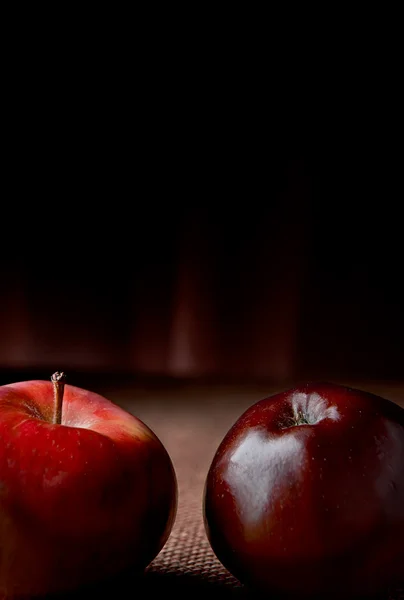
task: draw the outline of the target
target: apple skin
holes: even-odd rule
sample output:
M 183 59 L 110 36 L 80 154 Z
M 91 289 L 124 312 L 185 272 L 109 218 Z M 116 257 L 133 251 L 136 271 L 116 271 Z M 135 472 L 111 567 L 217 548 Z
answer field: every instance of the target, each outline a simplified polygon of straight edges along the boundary
M 404 410 L 394 403 L 371 394 L 333 384 L 307 384 L 262 400 L 248 408 L 228 432 L 217 450 L 206 479 L 203 505 L 205 528 L 212 548 L 223 565 L 243 583 L 267 594 L 273 593 L 290 597 L 349 597 L 372 595 L 404 580 Z
M 130 568 L 135 572 L 143 571 L 165 544 L 175 520 L 177 505 L 177 481 L 169 455 L 155 434 L 141 421 L 98 394 L 69 385 L 65 385 L 62 424 L 52 424 L 54 408 L 53 385 L 45 381 L 27 381 L 0 387 L 0 598 L 28 598 L 72 590 L 98 581 Z

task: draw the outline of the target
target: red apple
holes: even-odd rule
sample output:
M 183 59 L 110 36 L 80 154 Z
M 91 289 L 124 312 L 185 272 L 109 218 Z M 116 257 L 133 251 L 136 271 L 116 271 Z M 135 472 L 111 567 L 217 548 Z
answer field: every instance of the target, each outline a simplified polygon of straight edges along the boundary
M 207 477 L 204 496 L 204 516 L 207 535 L 218 558 L 240 581 L 267 593 L 305 596 L 344 597 L 377 592 L 404 579 L 404 410 L 394 403 L 371 394 L 331 384 L 309 384 L 265 399 L 251 406 L 230 429 L 216 452 Z
M 62 410 L 63 378 L 56 373 L 52 382 L 30 381 L 0 386 L 0 598 L 30 597 L 69 590 L 100 580 L 130 567 L 135 571 L 142 571 L 159 552 L 167 540 L 175 518 L 177 503 L 177 482 L 171 461 L 161 442 L 144 423 L 100 395 L 69 385 L 65 386 Z

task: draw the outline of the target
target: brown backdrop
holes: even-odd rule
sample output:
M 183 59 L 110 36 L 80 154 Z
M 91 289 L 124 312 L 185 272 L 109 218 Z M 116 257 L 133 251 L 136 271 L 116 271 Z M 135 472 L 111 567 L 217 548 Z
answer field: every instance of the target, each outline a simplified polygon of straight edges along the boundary
M 51 370 L 55 368 L 190 377 L 281 379 L 341 375 L 378 378 L 402 377 L 404 326 L 403 310 L 401 225 L 391 203 L 379 191 L 384 172 L 354 161 L 314 160 L 305 156 L 272 158 L 266 165 L 251 162 L 244 171 L 239 162 L 223 171 L 214 189 L 214 177 L 194 179 L 187 195 L 184 183 L 176 198 L 173 180 L 166 182 L 167 193 L 155 196 L 146 189 L 133 187 L 130 194 L 119 185 L 119 179 L 111 174 L 101 198 L 74 199 L 74 195 L 52 204 L 37 202 L 12 206 L 13 216 L 3 224 L 0 311 L 0 368 Z M 361 185 L 361 174 L 366 168 L 367 178 Z M 234 179 L 226 188 L 226 173 Z M 44 197 L 49 198 L 51 190 L 45 188 Z M 95 190 L 101 193 L 101 182 Z

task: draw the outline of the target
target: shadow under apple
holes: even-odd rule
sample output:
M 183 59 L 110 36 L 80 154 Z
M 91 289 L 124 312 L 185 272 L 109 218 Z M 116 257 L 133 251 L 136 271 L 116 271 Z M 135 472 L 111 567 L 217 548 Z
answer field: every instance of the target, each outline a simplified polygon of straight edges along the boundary
M 233 587 L 216 580 L 212 581 L 206 576 L 176 572 L 177 573 L 159 573 L 152 570 L 143 574 L 133 574 L 133 572 L 124 572 L 119 575 L 94 585 L 84 587 L 71 593 L 48 596 L 46 600 L 86 600 L 90 598 L 97 599 L 136 600 L 141 598 L 166 597 L 171 594 L 178 600 L 193 598 L 209 598 L 209 600 L 221 599 L 249 600 L 247 599 L 266 600 L 296 600 L 296 598 L 274 595 L 269 598 L 268 595 L 262 596 L 258 593 L 243 586 L 239 587 Z M 363 598 L 357 600 L 404 600 L 404 587 L 380 595 Z M 328 600 L 332 597 L 331 593 L 329 597 L 323 597 L 315 600 Z

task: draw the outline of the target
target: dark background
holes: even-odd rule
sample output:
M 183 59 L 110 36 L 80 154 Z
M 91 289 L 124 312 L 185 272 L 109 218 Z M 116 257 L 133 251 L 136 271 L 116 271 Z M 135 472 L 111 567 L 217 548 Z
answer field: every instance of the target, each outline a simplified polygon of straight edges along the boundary
M 79 380 L 82 373 L 149 379 L 287 382 L 309 378 L 399 380 L 403 378 L 404 324 L 402 277 L 401 166 L 388 148 L 363 141 L 314 148 L 305 143 L 303 134 L 295 144 L 267 143 L 259 134 L 219 138 L 197 137 L 184 147 L 184 128 L 180 139 L 142 135 L 150 143 L 115 147 L 103 139 L 72 145 L 59 154 L 31 135 L 10 160 L 8 199 L 4 201 L 0 262 L 0 370 L 3 383 L 33 374 L 46 379 L 55 369 L 63 369 Z

